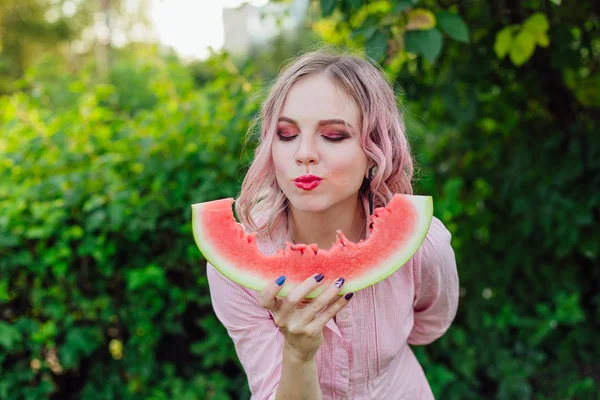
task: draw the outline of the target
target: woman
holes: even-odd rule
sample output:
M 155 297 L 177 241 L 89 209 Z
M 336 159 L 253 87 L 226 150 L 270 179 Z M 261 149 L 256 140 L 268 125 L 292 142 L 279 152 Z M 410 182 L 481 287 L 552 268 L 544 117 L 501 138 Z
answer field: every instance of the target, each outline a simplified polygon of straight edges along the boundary
M 434 218 L 423 245 L 405 266 L 383 281 L 354 294 L 338 295 L 344 277 L 325 277 L 317 271 L 282 299 L 276 295 L 285 284 L 285 277 L 277 277 L 259 293 L 245 288 L 227 279 L 209 264 L 207 270 L 213 308 L 233 340 L 239 358 L 247 375 L 253 399 L 432 399 L 433 395 L 423 371 L 409 346 L 428 344 L 443 335 L 453 320 L 458 306 L 458 276 L 449 232 L 439 220 Z M 262 125 L 260 142 L 236 203 L 236 213 L 245 230 L 257 232 L 259 249 L 267 255 L 284 246 L 286 240 L 295 243 L 316 243 L 321 248 L 329 248 L 335 240 L 337 228 L 355 242 L 368 237 L 369 200 L 377 207 L 386 205 L 394 193 L 411 194 L 412 158 L 393 90 L 380 69 L 358 56 L 322 50 L 302 55 L 280 74 L 262 108 Z M 326 290 L 311 302 L 302 299 L 319 285 L 326 285 Z

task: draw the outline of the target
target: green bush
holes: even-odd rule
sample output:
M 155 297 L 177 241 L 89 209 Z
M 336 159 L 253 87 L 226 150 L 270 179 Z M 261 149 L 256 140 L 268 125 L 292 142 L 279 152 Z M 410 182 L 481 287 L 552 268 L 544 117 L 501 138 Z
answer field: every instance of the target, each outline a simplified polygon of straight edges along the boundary
M 232 68 L 219 70 L 215 80 L 200 90 L 194 90 L 182 67 L 155 55 L 145 63 L 117 64 L 112 83 L 88 86 L 75 79 L 68 85 L 79 90 L 72 104 L 54 104 L 51 91 L 41 96 L 16 95 L 0 99 L 0 122 L 3 127 L 0 142 L 0 342 L 0 399 L 49 397 L 51 393 L 78 393 L 85 399 L 140 398 L 148 399 L 225 398 L 230 394 L 247 392 L 234 351 L 210 307 L 203 262 L 191 236 L 190 203 L 235 195 L 245 162 L 243 133 L 257 108 L 247 98 L 257 87 Z

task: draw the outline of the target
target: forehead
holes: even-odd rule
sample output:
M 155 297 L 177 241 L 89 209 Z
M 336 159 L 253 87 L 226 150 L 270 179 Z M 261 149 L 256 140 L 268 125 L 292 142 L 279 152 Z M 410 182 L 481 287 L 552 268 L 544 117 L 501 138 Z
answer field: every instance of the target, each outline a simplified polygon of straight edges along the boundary
M 301 125 L 305 124 L 308 126 L 316 123 L 320 120 L 339 118 L 343 119 L 357 128 L 359 119 L 359 110 L 356 104 L 350 95 L 343 89 L 334 83 L 333 79 L 323 74 L 319 74 L 302 78 L 293 84 L 288 93 L 285 99 L 281 115 L 296 120 Z

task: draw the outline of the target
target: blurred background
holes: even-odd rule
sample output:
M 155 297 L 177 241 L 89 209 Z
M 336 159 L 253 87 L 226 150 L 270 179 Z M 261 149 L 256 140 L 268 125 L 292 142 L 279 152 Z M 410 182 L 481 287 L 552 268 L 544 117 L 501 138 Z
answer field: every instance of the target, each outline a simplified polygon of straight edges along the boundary
M 248 399 L 249 390 L 231 341 L 211 310 L 203 258 L 193 242 L 190 221 L 192 203 L 236 196 L 256 143 L 244 137 L 270 83 L 284 63 L 299 52 L 325 43 L 364 51 L 383 66 L 396 90 L 418 166 L 414 191 L 434 196 L 435 213 L 452 232 L 461 281 L 460 306 L 454 325 L 438 342 L 415 350 L 438 399 L 599 399 L 600 385 L 600 223 L 600 23 L 598 2 L 566 0 L 306 0 L 274 1 L 210 0 L 0 0 L 0 399 Z

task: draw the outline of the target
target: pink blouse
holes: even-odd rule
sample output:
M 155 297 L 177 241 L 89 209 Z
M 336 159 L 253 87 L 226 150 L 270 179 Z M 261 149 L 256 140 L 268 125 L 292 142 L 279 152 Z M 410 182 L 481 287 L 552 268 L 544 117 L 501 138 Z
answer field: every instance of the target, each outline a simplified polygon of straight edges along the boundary
M 454 252 L 451 246 L 451 234 L 439 219 L 434 217 L 427 235 L 420 249 L 403 267 L 386 279 L 372 286 L 356 292 L 347 306 L 325 325 L 323 342 L 316 355 L 318 377 L 324 399 L 434 399 L 433 395 L 423 370 L 409 346 L 429 344 L 443 335 L 452 323 L 458 307 L 459 284 Z M 207 263 L 207 273 L 213 308 L 218 318 L 226 328 L 247 376 L 252 400 L 274 399 L 281 372 L 283 336 L 273 321 L 271 312 L 259 306 L 256 290 L 247 289 L 223 276 L 211 265 Z M 258 241 L 259 249 L 266 254 L 272 254 L 278 246 L 265 241 Z

